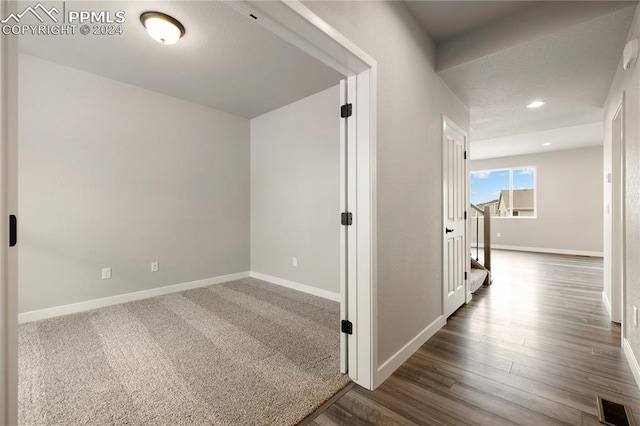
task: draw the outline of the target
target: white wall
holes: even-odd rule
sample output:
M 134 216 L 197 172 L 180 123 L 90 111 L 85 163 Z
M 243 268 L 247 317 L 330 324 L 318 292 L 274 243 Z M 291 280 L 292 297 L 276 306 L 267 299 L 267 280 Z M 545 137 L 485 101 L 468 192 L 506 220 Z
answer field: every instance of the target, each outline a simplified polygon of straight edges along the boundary
M 469 125 L 469 110 L 451 91 L 435 73 L 435 49 L 433 43 L 403 2 L 349 2 L 311 1 L 304 4 L 374 58 L 378 65 L 377 104 L 377 208 L 378 350 L 378 364 L 382 365 L 396 355 L 407 355 L 401 349 L 414 339 L 419 340 L 434 330 L 428 326 L 442 320 L 442 186 L 441 142 L 443 113 L 465 130 Z
M 251 120 L 251 271 L 337 293 L 340 291 L 339 267 L 340 241 L 340 146 L 339 85 Z M 291 266 L 294 256 L 298 263 L 297 267 Z
M 637 358 L 640 354 L 640 333 L 638 328 L 633 326 L 633 306 L 640 307 L 640 256 L 640 120 L 640 65 L 636 62 L 631 70 L 626 71 L 622 70 L 622 52 L 620 52 L 620 61 L 605 104 L 604 113 L 604 175 L 615 172 L 616 169 L 612 163 L 612 120 L 620 104 L 624 101 L 625 113 L 623 117 L 623 126 L 625 126 L 625 192 L 624 197 L 625 209 L 624 213 L 625 229 L 624 233 L 626 300 L 624 304 L 625 311 L 623 319 L 623 336 L 628 342 L 632 357 Z M 605 285 L 604 292 L 609 299 L 613 298 L 610 278 L 611 268 L 611 242 L 612 216 L 605 214 Z M 629 40 L 640 37 L 640 10 L 636 10 L 636 15 L 628 36 Z M 612 202 L 611 184 L 605 183 L 604 209 L 606 213 L 606 205 Z M 640 378 L 640 373 L 636 365 L 631 367 L 637 382 Z
M 565 252 L 600 255 L 603 251 L 603 219 L 602 204 L 603 200 L 602 173 L 603 150 L 601 146 L 571 150 L 471 161 L 471 171 L 505 168 L 536 166 L 536 178 L 537 218 L 494 218 L 491 222 L 491 239 L 492 245 Z M 474 244 L 476 240 L 475 219 L 471 219 L 471 240 Z M 483 242 L 482 220 L 479 240 Z M 502 234 L 499 239 L 497 233 Z
M 249 120 L 32 57 L 20 54 L 19 143 L 19 311 L 23 312 L 249 270 Z M 113 279 L 101 280 L 102 267 L 112 267 Z M 151 261 L 160 261 L 160 272 L 150 273 Z

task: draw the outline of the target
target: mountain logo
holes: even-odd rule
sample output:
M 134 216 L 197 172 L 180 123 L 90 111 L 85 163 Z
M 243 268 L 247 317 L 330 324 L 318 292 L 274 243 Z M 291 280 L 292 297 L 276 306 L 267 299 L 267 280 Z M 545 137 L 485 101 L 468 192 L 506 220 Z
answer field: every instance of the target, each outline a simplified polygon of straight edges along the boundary
M 0 21 L 3 24 L 7 24 L 10 20 L 14 20 L 18 24 L 25 15 L 30 14 L 36 17 L 41 23 L 45 22 L 43 15 L 48 16 L 54 23 L 58 23 L 58 19 L 53 15 L 59 13 L 59 10 L 55 7 L 53 7 L 49 10 L 40 3 L 39 3 L 34 6 L 29 6 L 20 13 L 12 13 L 7 16 L 4 20 Z

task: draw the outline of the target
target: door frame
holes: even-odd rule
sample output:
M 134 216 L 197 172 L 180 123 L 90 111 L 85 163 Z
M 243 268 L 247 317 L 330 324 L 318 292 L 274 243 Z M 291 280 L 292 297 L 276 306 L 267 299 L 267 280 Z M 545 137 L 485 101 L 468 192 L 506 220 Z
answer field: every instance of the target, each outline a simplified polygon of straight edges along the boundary
M 259 24 L 347 77 L 349 97 L 348 101 L 353 107 L 353 116 L 348 120 L 356 125 L 348 125 L 348 137 L 353 143 L 347 142 L 347 156 L 354 161 L 351 168 L 346 200 L 353 215 L 353 224 L 348 231 L 349 238 L 346 269 L 349 279 L 346 285 L 348 318 L 353 323 L 353 334 L 346 338 L 349 342 L 348 353 L 349 376 L 357 384 L 371 390 L 379 385 L 378 362 L 377 317 L 376 178 L 376 111 L 377 63 L 373 58 L 304 5 L 298 0 L 270 2 L 250 0 L 226 2 L 243 14 L 247 19 L 256 20 L 249 15 L 255 15 Z
M 441 211 L 442 223 L 442 233 L 447 225 L 447 219 L 445 215 L 446 201 L 446 186 L 448 169 L 446 159 L 446 153 L 443 148 L 445 143 L 447 127 L 450 127 L 462 135 L 465 139 L 465 148 L 466 157 L 464 161 L 464 170 L 465 182 L 464 189 L 465 193 L 463 198 L 464 202 L 465 213 L 467 217 L 464 222 L 464 226 L 463 235 L 465 247 L 465 255 L 469 256 L 470 251 L 469 232 L 469 226 L 468 213 L 470 208 L 469 175 L 469 138 L 467 132 L 444 114 L 442 116 L 441 154 L 442 162 L 442 180 L 441 195 L 442 207 Z M 442 268 L 441 275 L 443 278 L 441 285 L 442 294 L 441 301 L 441 315 L 445 315 L 445 300 L 447 296 L 445 289 L 446 283 L 444 279 L 445 275 L 444 272 L 446 256 L 445 254 L 446 246 L 444 243 L 445 237 L 441 237 Z M 465 304 L 469 303 L 472 299 L 472 295 L 469 291 L 468 279 L 464 279 L 464 284 Z M 464 273 L 469 276 L 470 261 L 465 261 L 464 266 Z
M 609 274 L 610 274 L 611 292 L 610 309 L 611 321 L 623 324 L 624 314 L 624 301 L 625 241 L 624 195 L 625 145 L 625 93 L 612 118 L 612 146 L 611 150 L 612 172 L 610 213 L 611 217 L 611 260 Z M 614 128 L 613 123 L 620 118 L 620 133 L 618 143 L 613 135 Z
M 17 309 L 17 246 L 9 248 L 9 214 L 17 214 L 17 138 L 18 118 L 17 114 L 18 104 L 18 66 L 17 62 L 18 40 L 16 36 L 2 36 L 0 40 L 0 191 L 0 282 L 0 424 L 7 425 L 18 424 L 18 366 L 17 333 L 18 316 Z M 17 11 L 17 2 L 2 0 L 0 4 L 0 17 Z

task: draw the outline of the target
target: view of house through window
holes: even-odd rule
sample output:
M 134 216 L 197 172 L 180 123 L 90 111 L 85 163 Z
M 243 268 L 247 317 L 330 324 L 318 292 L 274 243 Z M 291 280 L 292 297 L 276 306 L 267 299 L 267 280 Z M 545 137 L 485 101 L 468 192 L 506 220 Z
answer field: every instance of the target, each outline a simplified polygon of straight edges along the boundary
M 486 206 L 490 207 L 491 216 L 500 217 L 536 217 L 535 204 L 535 167 L 518 168 L 478 171 L 471 172 L 470 179 L 471 203 L 484 211 Z M 477 215 L 476 211 L 472 208 L 472 217 Z

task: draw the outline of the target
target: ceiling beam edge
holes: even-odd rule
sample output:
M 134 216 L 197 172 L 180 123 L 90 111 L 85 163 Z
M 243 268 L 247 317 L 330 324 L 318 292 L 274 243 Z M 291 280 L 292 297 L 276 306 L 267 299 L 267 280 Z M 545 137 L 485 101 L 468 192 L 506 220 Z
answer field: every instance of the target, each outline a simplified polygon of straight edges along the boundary
M 437 71 L 439 72 L 462 65 L 521 44 L 549 36 L 549 35 L 617 11 L 626 7 L 637 7 L 638 3 L 629 1 L 612 2 L 600 1 L 569 1 L 565 2 L 543 2 L 521 10 L 499 21 L 437 45 Z M 580 3 L 578 8 L 576 3 Z

